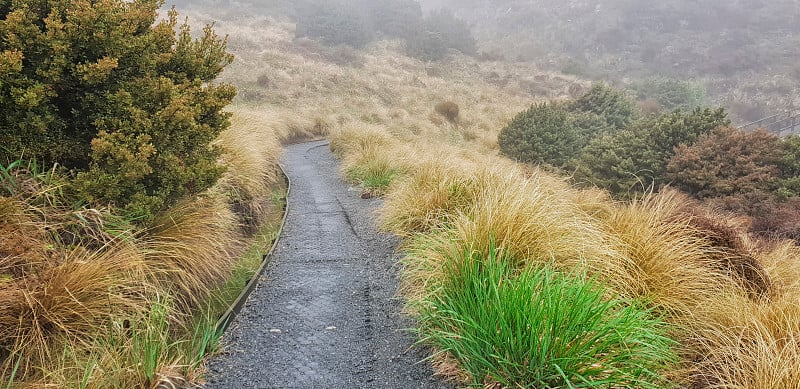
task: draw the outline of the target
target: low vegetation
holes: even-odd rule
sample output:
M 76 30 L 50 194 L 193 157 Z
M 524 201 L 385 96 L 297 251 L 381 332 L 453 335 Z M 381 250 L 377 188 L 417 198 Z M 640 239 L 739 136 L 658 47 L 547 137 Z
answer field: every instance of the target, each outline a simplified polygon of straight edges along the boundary
M 704 107 L 692 85 L 642 86 L 659 107 L 646 113 L 627 93 L 521 63 L 482 61 L 450 51 L 437 62 L 407 55 L 410 45 L 399 36 L 410 32 L 384 21 L 419 17 L 409 2 L 401 1 L 391 14 L 358 17 L 381 18 L 384 28 L 359 51 L 336 49 L 306 38 L 302 21 L 245 16 L 215 25 L 237 57 L 214 81 L 236 85 L 240 92 L 230 118 L 219 109 L 223 125 L 207 143 L 220 165 L 215 182 L 201 183 L 140 219 L 116 202 L 75 202 L 74 179 L 93 170 L 52 169 L 52 161 L 14 158 L 3 165 L 0 204 L 0 321 L 0 354 L 3 379 L 19 386 L 143 387 L 200 380 L 202 355 L 214 345 L 213 307 L 235 294 L 229 286 L 249 272 L 239 259 L 253 233 L 262 241 L 270 234 L 259 227 L 280 202 L 275 169 L 280 143 L 328 135 L 332 151 L 342 159 L 342 175 L 371 194 L 385 196 L 380 225 L 402 238 L 401 289 L 407 313 L 417 318 L 420 343 L 430 347 L 436 372 L 468 387 L 716 387 L 798 388 L 800 365 L 800 261 L 800 250 L 789 231 L 798 221 L 796 187 L 798 139 L 733 131 L 724 110 Z M 715 172 L 706 159 L 738 167 Z M 456 100 L 459 113 L 436 105 Z M 132 148 L 130 161 L 148 149 Z M 198 10 L 190 18 L 208 22 Z M 751 153 L 749 145 L 770 152 Z
M 698 143 L 728 123 L 724 111 L 708 108 L 662 112 L 653 116 L 640 112 L 630 95 L 533 68 L 518 69 L 502 62 L 481 63 L 465 57 L 451 58 L 451 66 L 437 66 L 402 55 L 404 48 L 389 41 L 365 49 L 362 68 L 341 67 L 319 53 L 326 49 L 294 40 L 292 22 L 270 21 L 270 35 L 255 34 L 263 20 L 255 18 L 251 24 L 220 25 L 243 57 L 261 62 L 264 72 L 275 75 L 266 93 L 244 65 L 233 64 L 224 76 L 256 97 L 243 103 L 265 105 L 275 121 L 309 129 L 317 122 L 329 130 L 330 148 L 342 159 L 344 176 L 385 196 L 381 225 L 404 238 L 401 295 L 407 300 L 407 312 L 420 320 L 419 339 L 434 348 L 432 360 L 438 372 L 467 386 L 529 386 L 539 377 L 552 375 L 530 363 L 560 356 L 512 346 L 525 340 L 544 341 L 525 328 L 504 327 L 511 335 L 499 339 L 486 320 L 505 319 L 501 311 L 484 309 L 494 304 L 513 304 L 515 294 L 543 296 L 537 290 L 527 290 L 520 278 L 547 275 L 554 290 L 576 288 L 602 296 L 597 306 L 628 313 L 629 324 L 652 336 L 654 349 L 632 356 L 635 366 L 651 366 L 649 373 L 620 368 L 620 373 L 638 379 L 641 386 L 749 386 L 757 381 L 796 388 L 794 373 L 800 365 L 793 355 L 798 335 L 790 301 L 798 295 L 797 246 L 790 240 L 762 240 L 748 232 L 754 224 L 745 216 L 732 217 L 705 207 L 701 202 L 666 186 L 670 160 L 678 153 L 673 147 Z M 628 142 L 646 166 L 659 165 L 661 178 L 651 191 L 603 188 L 578 179 L 575 170 L 516 163 L 499 155 L 498 133 L 532 102 L 565 110 L 580 131 L 594 138 L 569 163 L 579 163 L 593 144 L 606 137 Z M 457 95 L 459 126 L 454 126 L 436 110 L 436 105 Z M 635 344 L 617 337 L 620 343 L 607 342 L 594 355 L 611 355 Z M 575 375 L 587 372 L 558 365 L 573 385 L 587 385 Z M 491 257 L 499 282 L 487 282 Z M 781 157 L 780 168 L 790 172 L 794 164 Z M 474 277 L 462 277 L 469 269 L 456 266 L 472 263 Z M 591 378 L 595 385 L 605 386 L 602 373 Z M 464 297 L 471 291 L 481 291 L 482 300 Z M 628 177 L 625 165 L 613 169 L 621 176 Z M 786 156 L 792 155 L 792 143 L 783 143 Z M 599 143 L 610 150 L 622 142 Z M 565 384 L 561 374 L 552 381 L 537 381 Z M 288 99 L 295 103 L 292 111 L 283 107 Z
M 4 145 L 0 158 L 0 249 L 0 381 L 3 387 L 129 388 L 180 385 L 201 380 L 205 355 L 214 349 L 217 336 L 216 319 L 231 301 L 222 286 L 255 269 L 240 258 L 246 247 L 263 244 L 253 240 L 254 231 L 261 240 L 283 210 L 277 200 L 281 180 L 277 168 L 281 134 L 296 134 L 243 110 L 232 116 L 223 110 L 235 95 L 234 87 L 214 80 L 231 60 L 224 41 L 209 26 L 195 39 L 186 23 L 179 27 L 175 10 L 155 24 L 159 2 L 110 2 L 92 3 L 26 1 L 0 7 L 5 18 L 0 23 L 3 41 L 2 62 L 8 65 L 0 83 L 2 106 L 0 132 Z
M 666 335 L 667 325 L 637 304 L 605 298 L 606 292 L 593 281 L 555 272 L 547 267 L 518 269 L 514 264 L 519 262 L 490 247 L 487 258 L 477 252 L 466 252 L 459 256 L 445 258 L 443 278 L 432 285 L 432 295 L 420 303 L 420 332 L 423 341 L 455 357 L 468 374 L 473 385 L 499 384 L 503 387 L 602 387 L 610 385 L 647 388 L 662 388 L 667 382 L 657 373 L 676 360 L 671 347 L 674 343 Z

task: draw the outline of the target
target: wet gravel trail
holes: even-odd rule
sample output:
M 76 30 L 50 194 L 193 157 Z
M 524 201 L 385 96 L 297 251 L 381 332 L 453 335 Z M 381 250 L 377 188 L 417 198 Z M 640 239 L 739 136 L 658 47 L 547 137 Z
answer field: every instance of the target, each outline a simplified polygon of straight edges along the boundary
M 412 327 L 412 322 L 400 314 L 401 303 L 393 298 L 397 288 L 396 238 L 376 232 L 374 212 L 380 204 L 380 199 L 360 199 L 360 192 L 341 181 L 338 162 L 329 151 L 326 141 L 289 146 L 284 152 L 283 165 L 292 182 L 287 221 L 271 261 L 253 293 L 223 338 L 223 353 L 210 360 L 206 388 L 447 388 L 432 377 L 430 365 L 422 361 L 426 351 L 411 347 L 415 336 L 404 329 Z

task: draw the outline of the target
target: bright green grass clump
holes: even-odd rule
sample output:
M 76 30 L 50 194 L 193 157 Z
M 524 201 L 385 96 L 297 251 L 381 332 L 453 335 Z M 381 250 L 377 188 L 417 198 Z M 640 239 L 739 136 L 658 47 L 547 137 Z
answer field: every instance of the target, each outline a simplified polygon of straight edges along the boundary
M 492 248 L 489 258 L 469 252 L 462 258 L 450 258 L 440 291 L 424 301 L 420 319 L 420 331 L 424 342 L 452 355 L 470 376 L 474 386 L 482 386 L 488 383 L 499 383 L 506 387 L 543 388 L 608 387 L 662 388 L 670 386 L 660 373 L 677 359 L 672 349 L 674 342 L 665 336 L 666 326 L 649 311 L 635 304 L 607 298 L 604 288 L 595 282 L 560 274 L 548 268 L 516 270 L 511 267 L 511 261 Z
M 383 194 L 388 188 L 395 178 L 399 175 L 398 171 L 385 165 L 378 163 L 364 163 L 366 164 L 353 166 L 346 172 L 349 179 L 358 182 L 371 192 L 377 194 Z

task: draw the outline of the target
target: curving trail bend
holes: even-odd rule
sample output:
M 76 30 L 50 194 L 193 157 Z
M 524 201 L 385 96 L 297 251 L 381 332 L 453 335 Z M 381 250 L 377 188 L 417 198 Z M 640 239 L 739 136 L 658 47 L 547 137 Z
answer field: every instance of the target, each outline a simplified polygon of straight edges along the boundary
M 210 360 L 206 388 L 445 388 L 450 386 L 433 379 L 430 364 L 421 361 L 426 355 L 424 350 L 412 347 L 414 335 L 405 330 L 414 324 L 400 313 L 402 303 L 393 297 L 398 286 L 395 248 L 398 242 L 396 238 L 376 231 L 374 212 L 381 205 L 378 199 L 361 199 L 359 190 L 341 181 L 338 162 L 332 155 L 325 140 L 288 146 L 281 161 L 292 182 L 286 225 L 264 274 L 242 310 L 223 337 L 223 352 Z

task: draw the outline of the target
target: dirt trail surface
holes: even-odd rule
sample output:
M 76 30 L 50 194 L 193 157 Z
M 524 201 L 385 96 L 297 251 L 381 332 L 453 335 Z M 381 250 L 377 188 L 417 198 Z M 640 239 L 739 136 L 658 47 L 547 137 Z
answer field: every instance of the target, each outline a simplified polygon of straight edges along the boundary
M 212 359 L 209 365 L 206 388 L 441 388 L 448 387 L 433 379 L 430 364 L 421 361 L 425 356 L 425 350 L 411 348 L 415 336 L 405 330 L 414 324 L 400 314 L 401 304 L 394 296 L 397 289 L 396 238 L 376 232 L 374 214 L 381 200 L 360 198 L 360 191 L 341 182 L 338 162 L 331 154 L 325 141 L 289 146 L 284 152 L 283 165 L 292 182 L 287 221 L 271 261 L 256 288 L 222 340 L 224 352 Z

